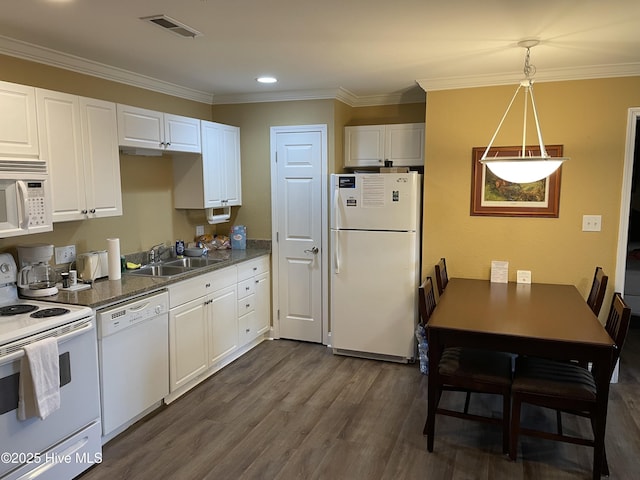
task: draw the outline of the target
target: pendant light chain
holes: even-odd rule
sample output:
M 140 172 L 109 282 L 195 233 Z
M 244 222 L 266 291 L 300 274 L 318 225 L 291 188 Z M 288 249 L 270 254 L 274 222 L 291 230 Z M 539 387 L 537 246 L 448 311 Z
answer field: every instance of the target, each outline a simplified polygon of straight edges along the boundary
M 536 72 L 536 68 L 535 66 L 530 64 L 530 47 L 527 47 L 526 50 L 525 58 L 525 62 L 523 71 L 527 80 L 529 80 L 534 76 Z

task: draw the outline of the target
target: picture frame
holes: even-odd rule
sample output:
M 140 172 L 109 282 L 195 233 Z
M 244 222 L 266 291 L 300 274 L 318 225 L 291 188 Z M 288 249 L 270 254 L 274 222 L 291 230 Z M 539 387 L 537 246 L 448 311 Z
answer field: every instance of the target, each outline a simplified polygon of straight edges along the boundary
M 473 147 L 472 153 L 471 205 L 469 215 L 476 216 L 538 217 L 556 218 L 559 216 L 559 207 L 562 166 L 548 177 L 539 181 L 526 184 L 516 184 L 498 178 L 479 161 L 487 147 Z M 520 155 L 521 146 L 499 146 L 490 148 L 487 157 L 514 156 Z M 553 157 L 562 157 L 563 145 L 550 145 L 545 147 L 549 155 Z M 533 155 L 540 155 L 540 146 L 527 146 L 526 150 Z

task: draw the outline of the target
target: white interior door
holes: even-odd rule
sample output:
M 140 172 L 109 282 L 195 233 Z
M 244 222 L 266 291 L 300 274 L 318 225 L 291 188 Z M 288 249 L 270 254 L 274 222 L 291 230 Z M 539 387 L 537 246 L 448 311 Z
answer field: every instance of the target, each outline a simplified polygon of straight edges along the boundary
M 326 342 L 326 321 L 322 318 L 326 314 L 327 274 L 325 249 L 326 241 L 326 190 L 327 146 L 326 125 L 271 128 L 272 169 L 272 201 L 273 257 L 274 277 L 273 282 L 274 336 L 284 338 L 316 342 Z

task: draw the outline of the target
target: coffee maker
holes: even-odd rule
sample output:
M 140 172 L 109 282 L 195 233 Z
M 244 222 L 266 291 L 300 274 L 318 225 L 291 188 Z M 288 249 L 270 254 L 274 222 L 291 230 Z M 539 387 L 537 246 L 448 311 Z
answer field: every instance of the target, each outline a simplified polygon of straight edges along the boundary
M 56 284 L 57 276 L 53 267 L 51 266 L 50 261 L 54 254 L 54 246 L 49 244 L 35 244 L 31 245 L 17 246 L 18 253 L 19 269 L 17 283 L 21 294 L 28 297 L 41 297 L 54 295 L 59 292 Z

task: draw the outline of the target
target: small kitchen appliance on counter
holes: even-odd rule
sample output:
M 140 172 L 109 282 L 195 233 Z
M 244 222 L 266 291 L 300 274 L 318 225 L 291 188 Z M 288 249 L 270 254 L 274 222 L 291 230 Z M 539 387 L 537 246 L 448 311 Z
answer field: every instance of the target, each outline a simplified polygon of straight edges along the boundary
M 58 293 L 56 285 L 57 276 L 53 267 L 51 266 L 50 261 L 54 254 L 54 249 L 53 245 L 47 244 L 35 244 L 31 245 L 17 246 L 20 268 L 17 282 L 21 294 L 28 297 L 41 297 L 54 295 Z

